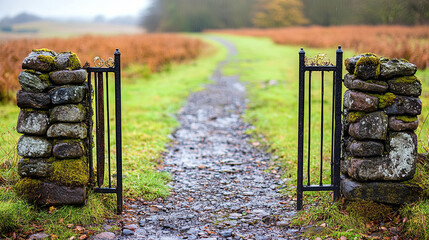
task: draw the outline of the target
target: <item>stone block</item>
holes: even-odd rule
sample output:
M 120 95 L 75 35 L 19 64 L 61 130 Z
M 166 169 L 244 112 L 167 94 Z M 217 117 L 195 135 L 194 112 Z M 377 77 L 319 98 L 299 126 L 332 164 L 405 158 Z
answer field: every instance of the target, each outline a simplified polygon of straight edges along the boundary
M 364 92 L 368 92 L 383 93 L 387 91 L 389 86 L 388 85 L 385 81 L 369 80 L 364 81 L 359 79 L 357 79 L 351 74 L 346 74 L 344 77 L 344 85 L 348 88 L 354 90 L 359 90 Z
M 378 98 L 364 93 L 355 91 L 347 90 L 344 94 L 344 98 L 343 103 L 345 108 L 352 111 L 358 111 L 371 112 L 377 110 L 378 106 L 379 100 Z
M 18 141 L 17 147 L 17 151 L 18 155 L 25 157 L 33 158 L 37 158 L 50 157 L 52 153 L 52 143 L 48 140 L 46 138 L 33 136 L 22 135 Z
M 56 53 L 50 50 L 46 49 L 36 49 L 31 52 L 23 61 L 22 66 L 23 69 L 30 69 L 42 72 L 48 72 L 52 71 L 55 67 L 55 63 L 54 61 L 56 54 Z
M 358 121 L 354 123 L 351 123 L 348 130 L 350 135 L 355 138 L 359 140 L 369 139 L 380 140 L 386 140 L 387 136 L 388 124 L 388 118 L 386 114 L 381 111 L 373 112 L 365 115 Z
M 50 114 L 49 119 L 51 123 L 60 122 L 81 122 L 85 120 L 86 111 L 84 106 L 80 104 L 77 105 L 73 104 L 68 104 L 66 105 L 60 105 L 56 106 L 50 110 Z
M 19 160 L 18 165 L 18 174 L 22 177 L 41 178 L 45 178 L 49 176 L 51 165 L 46 158 L 23 158 Z
M 401 76 L 411 76 L 415 74 L 417 70 L 417 66 L 405 60 L 395 59 L 387 60 L 389 59 L 382 59 L 381 63 L 380 76 L 381 78 L 386 79 L 390 79 L 394 77 Z
M 49 75 L 51 80 L 54 84 L 62 85 L 71 84 L 82 84 L 86 79 L 87 74 L 86 70 L 82 69 L 78 69 L 80 70 L 63 70 L 51 72 Z
M 384 109 L 385 112 L 389 115 L 410 115 L 414 116 L 422 114 L 421 113 L 422 107 L 422 103 L 420 99 L 415 97 L 409 97 L 405 96 L 397 95 L 393 103 L 389 106 Z
M 406 130 L 412 131 L 416 130 L 418 126 L 419 122 L 418 117 L 400 116 L 392 116 L 390 117 L 389 118 L 389 129 L 393 130 L 394 131 L 408 131 Z
M 349 153 L 350 151 L 351 156 L 356 157 L 367 157 L 380 156 L 383 154 L 384 150 L 384 144 L 380 142 L 376 141 L 361 141 L 353 140 L 348 147 Z
M 29 92 L 34 92 L 39 93 L 44 91 L 50 86 L 49 77 L 48 75 L 44 74 L 37 75 L 37 74 L 26 72 L 28 71 L 22 71 L 18 76 L 18 80 L 23 90 Z
M 378 78 L 380 74 L 380 68 L 381 64 L 380 60 L 376 55 L 372 54 L 363 54 L 356 63 L 355 68 L 354 75 L 359 79 L 363 80 L 374 79 L 378 79 Z
M 74 53 L 70 52 L 61 52 L 56 55 L 55 62 L 56 69 L 61 70 L 66 70 L 64 69 L 72 70 L 76 70 L 81 68 L 81 64 L 79 58 Z
M 405 181 L 413 178 L 415 171 L 416 167 L 415 160 L 413 162 L 413 158 L 408 158 L 409 162 L 406 161 L 400 162 L 390 158 L 391 157 L 372 157 L 370 158 L 352 158 L 349 160 L 348 175 L 353 179 L 359 181 Z
M 408 96 L 412 96 L 417 97 L 421 95 L 422 89 L 422 85 L 420 81 L 417 77 L 413 76 L 404 76 L 406 77 L 401 77 L 393 79 L 387 81 L 389 86 L 389 91 L 396 94 Z
M 35 93 L 27 92 L 20 90 L 18 90 L 16 95 L 18 107 L 23 108 L 47 109 L 48 109 L 51 103 L 50 95 L 47 93 Z
M 48 116 L 46 112 L 37 111 L 28 109 L 21 109 L 21 110 L 18 117 L 17 128 L 17 132 L 24 134 L 35 135 L 45 135 L 47 130 L 49 126 Z
M 80 103 L 84 99 L 86 91 L 86 88 L 83 86 L 66 86 L 62 87 L 59 87 L 54 89 L 50 92 L 51 94 L 51 99 L 52 103 L 57 105 L 75 103 Z
M 341 191 L 345 198 L 349 200 L 364 200 L 378 202 L 387 204 L 391 204 L 400 205 L 406 203 L 410 203 L 414 202 L 418 200 L 422 191 L 422 190 L 418 185 L 406 183 L 382 182 L 358 182 L 346 177 L 343 174 L 341 181 L 340 188 L 341 186 Z
M 69 140 L 63 141 L 65 140 L 60 140 L 55 143 L 53 147 L 53 154 L 56 158 L 61 159 L 68 159 L 79 158 L 83 156 L 84 154 L 83 145 L 82 141 L 78 140 Z
M 42 205 L 50 206 L 55 205 L 81 205 L 85 203 L 86 197 L 86 186 L 76 187 L 71 187 L 58 185 L 54 183 L 43 183 L 40 187 L 39 192 L 39 197 L 36 202 L 37 204 Z
M 55 123 L 57 124 L 52 124 L 49 128 L 47 132 L 47 136 L 51 138 L 66 138 L 79 139 L 83 139 L 87 137 L 87 129 L 86 124 L 82 123 Z

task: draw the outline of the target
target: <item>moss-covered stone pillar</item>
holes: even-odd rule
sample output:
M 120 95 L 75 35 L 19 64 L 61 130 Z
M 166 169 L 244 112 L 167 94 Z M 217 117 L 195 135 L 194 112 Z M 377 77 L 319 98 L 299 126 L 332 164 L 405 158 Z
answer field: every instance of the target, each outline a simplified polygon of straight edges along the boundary
M 421 112 L 422 104 L 419 98 L 422 88 L 420 80 L 414 76 L 417 69 L 415 65 L 404 60 L 380 58 L 373 54 L 363 54 L 345 60 L 347 73 L 344 78 L 344 85 L 349 89 L 345 92 L 343 102 L 344 106 L 343 151 L 341 191 L 346 199 L 355 200 L 359 199 L 391 204 L 400 204 L 413 201 L 417 199 L 421 190 L 418 186 L 404 182 L 413 178 L 416 169 L 417 137 L 414 131 L 418 126 L 418 116 Z
M 87 157 L 86 153 L 88 133 L 85 123 L 87 105 L 85 101 L 87 92 L 86 77 L 86 71 L 81 68 L 81 64 L 78 58 L 74 53 L 68 52 L 56 53 L 47 49 L 35 49 L 24 60 L 22 66 L 25 70 L 19 74 L 18 79 L 22 89 L 17 92 L 17 104 L 21 109 L 17 124 L 17 131 L 23 134 L 18 141 L 17 148 L 18 155 L 22 157 L 18 164 L 18 172 L 21 177 L 15 188 L 17 193 L 31 202 L 42 205 L 83 204 L 86 199 L 86 186 L 88 182 Z

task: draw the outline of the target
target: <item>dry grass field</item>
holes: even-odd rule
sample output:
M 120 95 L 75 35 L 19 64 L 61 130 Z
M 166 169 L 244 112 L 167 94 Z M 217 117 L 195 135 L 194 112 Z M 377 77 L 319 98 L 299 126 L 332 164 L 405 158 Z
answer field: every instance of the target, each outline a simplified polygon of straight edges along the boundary
M 47 38 L 23 39 L 0 42 L 0 52 L 4 53 L 0 61 L 0 101 L 4 99 L 13 99 L 17 89 L 19 89 L 18 76 L 21 70 L 21 64 L 23 59 L 34 49 L 47 48 L 56 52 L 69 51 L 75 52 L 78 56 L 83 64 L 87 61 L 92 64 L 92 59 L 96 56 L 106 59 L 112 57 L 116 48 L 120 49 L 122 66 L 125 67 L 132 63 L 135 64 L 143 64 L 146 68 L 147 73 L 159 71 L 164 66 L 174 62 L 182 62 L 197 57 L 205 43 L 197 39 L 172 34 L 138 34 L 136 35 L 97 36 L 91 35 L 86 35 L 69 38 Z
M 324 48 L 334 47 L 341 45 L 344 49 L 353 50 L 356 52 L 372 52 L 378 55 L 393 58 L 404 58 L 417 65 L 421 69 L 429 68 L 429 26 L 367 26 L 364 25 L 360 26 L 344 26 L 322 27 L 318 26 L 281 28 L 271 29 L 260 29 L 218 30 L 214 31 L 231 34 L 264 37 L 270 37 L 275 43 L 289 45 L 295 45 L 303 47 Z

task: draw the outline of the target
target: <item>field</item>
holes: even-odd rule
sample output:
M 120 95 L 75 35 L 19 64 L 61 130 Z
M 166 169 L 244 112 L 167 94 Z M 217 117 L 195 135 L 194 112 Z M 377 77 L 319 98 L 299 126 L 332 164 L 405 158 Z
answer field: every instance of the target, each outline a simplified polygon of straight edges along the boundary
M 227 30 L 213 31 L 223 33 L 271 38 L 275 43 L 287 45 L 294 45 L 302 47 L 321 48 L 329 48 L 341 45 L 343 49 L 350 50 L 358 53 L 365 52 L 372 52 L 380 56 L 391 58 L 404 58 L 417 65 L 419 69 L 429 68 L 429 31 L 428 26 L 417 26 L 411 27 L 407 26 L 342 26 L 326 27 L 312 26 L 310 27 L 296 27 L 273 29 L 253 29 Z
M 92 63 L 92 59 L 97 56 L 106 59 L 113 56 L 115 49 L 118 48 L 122 55 L 121 57 L 122 67 L 126 67 L 132 64 L 141 64 L 146 67 L 140 70 L 147 75 L 154 72 L 160 71 L 163 67 L 172 63 L 179 63 L 197 57 L 205 44 L 198 39 L 188 38 L 172 34 L 142 34 L 140 35 L 102 36 L 95 36 L 87 35 L 64 39 L 57 38 L 13 40 L 0 43 L 0 51 L 4 54 L 0 61 L 0 101 L 3 99 L 14 99 L 15 92 L 19 88 L 18 75 L 21 71 L 22 60 L 30 53 L 32 49 L 48 48 L 56 52 L 69 51 L 75 52 L 80 58 L 82 65 L 86 62 Z

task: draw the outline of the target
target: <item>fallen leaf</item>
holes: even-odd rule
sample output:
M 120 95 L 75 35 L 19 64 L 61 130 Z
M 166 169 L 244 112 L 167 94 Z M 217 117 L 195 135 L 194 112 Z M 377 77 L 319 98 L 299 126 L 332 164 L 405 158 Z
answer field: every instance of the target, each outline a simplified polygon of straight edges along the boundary
M 54 207 L 54 206 L 50 206 L 52 207 L 49 207 L 49 213 L 51 214 L 55 212 L 56 210 L 57 212 L 57 208 Z
M 80 240 L 84 240 L 88 238 L 88 236 L 84 234 L 85 235 L 81 235 L 79 238 Z

